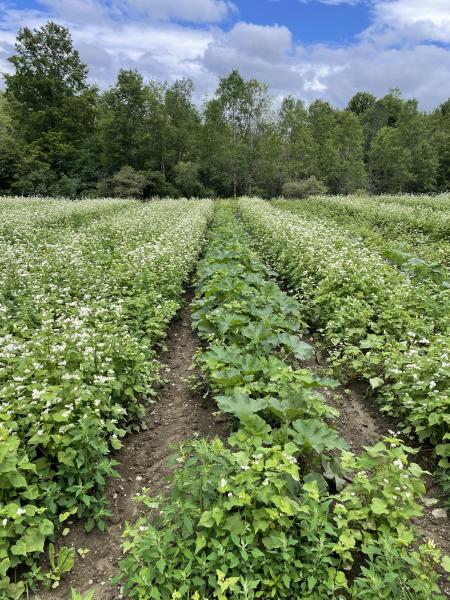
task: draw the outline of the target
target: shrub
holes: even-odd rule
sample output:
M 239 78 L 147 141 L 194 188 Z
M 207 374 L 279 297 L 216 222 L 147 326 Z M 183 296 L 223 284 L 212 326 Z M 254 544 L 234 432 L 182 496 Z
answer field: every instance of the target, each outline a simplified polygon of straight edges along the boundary
M 347 452 L 344 460 L 355 474 L 353 482 L 334 496 L 330 494 L 322 476 L 303 469 L 301 459 L 307 446 L 293 441 L 274 443 L 277 437 L 263 419 L 253 416 L 225 444 L 219 440 L 195 440 L 183 446 L 176 459 L 179 467 L 172 475 L 173 486 L 170 496 L 150 498 L 145 489 L 138 499 L 146 508 L 146 514 L 134 524 L 125 527 L 124 558 L 120 563 L 121 574 L 115 582 L 123 582 L 125 597 L 132 599 L 205 599 L 308 598 L 315 600 L 326 598 L 413 598 L 431 598 L 443 600 L 437 584 L 436 566 L 442 561 L 441 553 L 430 542 L 411 552 L 408 548 L 416 536 L 408 526 L 408 518 L 419 513 L 417 501 L 424 488 L 420 479 L 421 471 L 417 465 L 407 465 L 406 449 L 396 438 L 388 438 L 364 452 L 360 459 Z M 396 497 L 396 488 L 402 475 L 407 489 Z M 346 575 L 353 567 L 357 576 L 355 583 Z M 363 474 L 369 465 L 375 483 Z M 369 594 L 374 586 L 379 596 Z M 380 595 L 385 587 L 389 595 Z
M 111 197 L 113 193 L 112 190 L 112 182 L 111 178 L 101 178 L 95 185 L 92 189 L 84 193 L 84 196 L 90 198 L 102 198 Z
M 80 180 L 76 178 L 72 178 L 66 175 L 62 175 L 51 187 L 51 191 L 52 195 L 60 197 L 73 198 L 77 196 L 80 185 Z
M 282 196 L 293 199 L 294 198 L 304 198 L 315 195 L 319 195 L 327 193 L 327 188 L 325 184 L 314 176 L 307 178 L 308 179 L 286 182 L 282 188 Z
M 174 182 L 180 194 L 186 197 L 200 197 L 204 195 L 204 187 L 200 179 L 200 164 L 188 161 L 180 161 L 176 166 L 174 170 L 175 175 Z
M 136 170 L 129 166 L 124 166 L 112 177 L 112 185 L 113 195 L 117 197 L 127 197 L 142 198 L 144 193 L 144 189 L 147 182 L 145 174 Z
M 145 172 L 146 178 L 146 184 L 144 190 L 144 198 L 149 199 L 157 197 L 165 198 L 166 197 L 174 197 L 178 195 L 178 192 L 175 186 L 171 182 L 167 181 L 165 173 L 157 170 L 150 170 Z

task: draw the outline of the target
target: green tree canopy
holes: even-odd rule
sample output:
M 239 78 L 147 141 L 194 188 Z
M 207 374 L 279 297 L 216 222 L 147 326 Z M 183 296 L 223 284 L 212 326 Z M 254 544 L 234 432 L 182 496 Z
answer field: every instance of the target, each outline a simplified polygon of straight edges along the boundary
M 17 135 L 21 138 L 26 159 L 19 168 L 17 189 L 29 194 L 34 185 L 30 182 L 49 170 L 52 175 L 41 180 L 40 190 L 45 182 L 57 181 L 64 176 L 73 177 L 84 171 L 84 164 L 89 158 L 88 148 L 94 132 L 96 90 L 87 84 L 87 66 L 81 62 L 78 51 L 74 49 L 69 30 L 53 22 L 49 22 L 39 29 L 24 28 L 19 31 L 15 46 L 15 54 L 8 59 L 14 68 L 13 74 L 5 74 L 8 107 Z M 44 193 L 51 193 L 51 187 L 45 189 Z
M 5 75 L 6 93 L 0 93 L 0 193 L 79 195 L 128 193 L 139 197 L 212 194 L 221 196 L 252 194 L 272 197 L 280 194 L 284 184 L 314 178 L 324 182 L 331 193 L 349 193 L 366 187 L 372 192 L 425 192 L 450 189 L 450 99 L 430 114 L 420 112 L 416 99 L 404 99 L 397 88 L 379 99 L 367 91 L 356 92 L 343 111 L 320 99 L 306 106 L 302 99 L 291 96 L 281 98 L 276 110 L 267 85 L 253 78 L 246 79 L 236 70 L 221 78 L 214 93 L 200 109 L 195 103 L 193 82 L 187 78 L 171 82 L 146 81 L 137 70 L 120 69 L 115 84 L 101 92 L 88 83 L 88 70 L 74 47 L 69 30 L 52 21 L 37 29 L 23 28 L 18 32 L 14 53 L 9 59 L 14 71 Z

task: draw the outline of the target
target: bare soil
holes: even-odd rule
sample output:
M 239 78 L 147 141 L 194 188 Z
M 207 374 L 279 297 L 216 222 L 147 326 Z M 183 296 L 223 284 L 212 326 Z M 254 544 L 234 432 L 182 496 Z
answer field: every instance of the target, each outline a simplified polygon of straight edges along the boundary
M 167 477 L 170 473 L 169 458 L 179 444 L 195 436 L 210 437 L 226 435 L 226 426 L 223 418 L 214 414 L 217 408 L 211 401 L 206 401 L 193 391 L 187 380 L 192 373 L 191 368 L 193 357 L 200 343 L 191 328 L 191 314 L 188 304 L 180 310 L 177 320 L 170 326 L 166 343 L 167 349 L 160 358 L 167 382 L 161 389 L 156 403 L 148 409 L 145 420 L 146 430 L 128 435 L 124 440 L 123 447 L 113 456 L 118 463 L 119 478 L 111 480 L 106 491 L 112 513 L 108 530 L 103 533 L 97 530 L 87 534 L 82 521 L 73 522 L 70 533 L 58 542 L 59 546 L 90 549 L 85 558 L 78 556 L 73 569 L 63 580 L 57 590 L 41 591 L 34 596 L 35 600 L 70 600 L 72 587 L 83 593 L 96 588 L 95 600 L 119 600 L 122 596 L 120 586 L 113 586 L 110 581 L 117 573 L 117 564 L 121 557 L 121 537 L 125 522 L 135 521 L 139 515 L 139 505 L 133 501 L 134 496 L 144 487 L 149 489 L 151 495 L 156 495 L 169 488 Z
M 149 488 L 151 494 L 155 495 L 169 488 L 167 477 L 170 472 L 168 460 L 175 447 L 196 435 L 207 437 L 226 435 L 226 422 L 223 416 L 215 416 L 216 406 L 193 391 L 186 380 L 192 374 L 191 367 L 193 357 L 200 343 L 192 331 L 189 305 L 185 306 L 169 329 L 166 345 L 168 350 L 163 353 L 160 360 L 166 370 L 167 382 L 160 391 L 157 402 L 148 409 L 145 421 L 147 430 L 127 436 L 121 449 L 113 456 L 119 463 L 117 469 L 121 477 L 111 481 L 106 492 L 111 504 L 111 524 L 107 532 L 94 531 L 86 535 L 82 521 L 72 523 L 70 533 L 59 541 L 59 546 L 90 549 L 85 559 L 78 557 L 73 569 L 56 590 L 43 591 L 34 596 L 35 600 L 70 600 L 70 587 L 84 593 L 95 588 L 95 600 L 118 600 L 122 598 L 121 588 L 111 584 L 111 580 L 117 573 L 117 564 L 121 557 L 121 537 L 125 522 L 137 520 L 140 506 L 132 500 L 142 487 Z M 335 428 L 357 454 L 366 446 L 372 445 L 397 428 L 394 420 L 385 416 L 378 410 L 375 401 L 367 398 L 367 386 L 361 383 L 322 391 L 327 402 L 339 410 L 340 415 L 334 422 Z M 432 539 L 445 554 L 450 554 L 450 522 L 442 511 L 437 517 L 432 513 L 441 508 L 442 492 L 430 476 L 426 478 L 427 499 L 437 503 L 424 507 L 424 516 L 414 521 L 424 539 Z M 309 361 L 304 366 L 321 373 L 327 366 L 326 361 L 317 354 L 316 360 Z M 424 468 L 431 468 L 426 453 L 414 458 Z M 442 578 L 441 589 L 450 599 L 450 586 Z M 410 445 L 412 440 L 405 440 Z

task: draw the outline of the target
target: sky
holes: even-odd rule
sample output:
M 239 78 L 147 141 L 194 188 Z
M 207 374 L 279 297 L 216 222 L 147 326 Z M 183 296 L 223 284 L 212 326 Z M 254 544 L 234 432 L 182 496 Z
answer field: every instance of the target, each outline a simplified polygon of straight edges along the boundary
M 0 0 L 0 72 L 11 71 L 7 59 L 14 51 L 14 38 L 20 26 L 38 27 L 50 19 L 70 28 L 76 48 L 89 67 L 90 79 L 104 89 L 113 84 L 120 68 L 136 68 L 148 79 L 165 80 L 170 83 L 181 77 L 191 77 L 195 85 L 195 98 L 198 103 L 212 95 L 220 78 L 236 68 L 246 77 L 255 77 L 269 85 L 276 103 L 289 93 L 308 102 L 320 97 L 342 108 L 356 91 L 364 90 L 382 96 L 394 87 L 400 88 L 404 96 L 418 98 L 422 109 L 430 110 L 450 97 L 450 0 Z

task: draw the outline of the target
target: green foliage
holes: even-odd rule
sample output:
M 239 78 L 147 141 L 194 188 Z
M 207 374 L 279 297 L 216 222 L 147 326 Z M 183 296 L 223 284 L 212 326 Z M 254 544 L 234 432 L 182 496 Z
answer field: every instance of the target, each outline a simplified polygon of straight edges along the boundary
M 282 174 L 282 181 L 286 182 L 302 180 L 306 179 L 314 170 L 314 151 L 313 138 L 308 118 L 308 112 L 303 102 L 288 95 L 283 101 L 277 116 L 277 121 L 276 136 L 279 140 L 278 157 L 279 168 Z
M 347 106 L 347 109 L 359 116 L 364 114 L 375 106 L 376 102 L 376 97 L 368 92 L 357 92 L 350 100 Z
M 436 598 L 437 590 L 435 577 L 430 577 L 430 570 L 434 570 L 439 562 L 439 553 L 432 542 L 420 545 L 417 550 L 406 549 L 404 541 L 381 536 L 377 543 L 366 546 L 366 551 L 370 560 L 361 568 L 362 576 L 357 577 L 353 586 L 351 598 L 358 600 L 363 599 L 374 600 L 396 598 L 403 600 L 426 598 Z
M 78 194 L 80 187 L 80 180 L 74 177 L 69 177 L 66 175 L 62 175 L 51 187 L 51 192 L 54 196 L 66 198 L 70 198 L 74 199 Z
M 426 441 L 434 445 L 440 466 L 447 469 L 449 465 L 450 447 L 448 443 L 450 363 L 448 359 L 449 295 L 444 281 L 435 273 L 414 277 L 383 260 L 379 253 L 368 248 L 355 237 L 349 236 L 331 221 L 321 222 L 302 209 L 303 203 L 292 203 L 293 212 L 302 212 L 302 216 L 285 213 L 262 202 L 245 199 L 240 204 L 241 214 L 258 243 L 261 251 L 299 293 L 305 316 L 321 336 L 329 351 L 330 359 L 340 376 L 365 378 L 377 392 L 382 409 L 398 419 L 407 433 L 415 433 L 421 442 Z M 365 199 L 332 199 L 323 200 L 323 206 L 332 206 L 331 212 L 363 214 L 364 218 L 387 223 L 387 233 L 403 219 L 403 228 L 416 238 L 420 228 L 429 236 L 445 237 L 449 224 L 444 211 L 404 206 L 387 205 L 381 216 L 377 205 Z
M 153 82 L 148 85 L 137 71 L 120 70 L 116 85 L 102 95 L 99 107 L 100 114 L 98 135 L 102 151 L 103 170 L 112 178 L 112 194 L 129 196 L 127 189 L 129 182 L 134 196 L 139 197 L 166 196 L 170 195 L 199 196 L 204 192 L 199 175 L 199 166 L 197 162 L 197 138 L 200 124 L 196 109 L 192 103 L 192 83 L 188 80 L 177 80 L 171 87 Z M 116 180 L 124 180 L 122 184 Z
M 311 449 L 320 456 L 326 451 L 338 449 L 342 450 L 347 448 L 347 444 L 334 430 L 324 423 L 316 419 L 308 419 L 304 420 L 297 420 L 292 423 L 293 431 L 291 434 L 295 443 L 306 450 Z
M 140 429 L 145 402 L 152 402 L 160 380 L 155 351 L 179 305 L 184 284 L 200 252 L 212 205 L 209 201 L 192 202 L 187 212 L 185 202 L 169 201 L 145 205 L 130 201 L 101 200 L 72 203 L 63 201 L 12 199 L 2 205 L 0 264 L 4 277 L 0 285 L 0 481 L 0 596 L 13 598 L 39 575 L 35 560 L 67 520 L 75 515 L 86 519 L 86 530 L 107 528 L 108 506 L 102 494 L 108 478 L 115 475 L 111 451 L 119 449 L 125 432 Z M 56 582 L 66 561 L 54 556 L 50 578 Z
M 257 432 L 251 425 L 238 431 L 229 441 L 231 447 L 225 447 L 221 441 L 194 441 L 181 448 L 177 461 L 181 465 L 173 477 L 173 486 L 170 498 L 151 498 L 144 494 L 139 497 L 149 513 L 125 531 L 125 557 L 120 563 L 126 596 L 130 598 L 155 598 L 188 597 L 247 598 L 271 597 L 284 598 L 310 597 L 319 599 L 329 596 L 344 599 L 346 589 L 352 598 L 384 577 L 390 580 L 384 598 L 393 598 L 402 580 L 421 598 L 441 598 L 434 570 L 441 559 L 440 553 L 429 544 L 412 553 L 406 552 L 415 534 L 403 524 L 417 511 L 415 500 L 423 488 L 418 471 L 411 468 L 405 473 L 394 461 L 406 458 L 398 440 L 388 439 L 359 459 L 347 455 L 346 461 L 358 470 L 368 466 L 375 475 L 374 482 L 360 471 L 357 480 L 334 498 L 316 480 L 306 476 L 298 464 L 304 450 L 291 441 L 282 446 L 271 443 L 267 432 L 261 426 Z M 404 491 L 396 501 L 396 516 L 389 516 L 382 500 L 377 501 L 376 494 L 393 499 L 400 473 L 411 476 L 408 485 L 412 501 Z M 356 564 L 361 551 L 366 559 L 354 584 L 348 580 L 343 568 Z M 391 452 L 388 445 L 394 442 L 397 448 Z M 351 516 L 358 514 L 356 525 Z
M 87 66 L 82 63 L 67 29 L 51 21 L 38 29 L 23 28 L 18 33 L 14 54 L 9 58 L 14 72 L 5 74 L 7 104 L 4 111 L 0 101 L 0 191 L 5 193 L 65 195 L 69 197 L 111 194 L 111 179 L 129 166 L 150 181 L 143 187 L 139 182 L 138 192 L 146 198 L 155 196 L 258 195 L 268 198 L 279 196 L 283 185 L 316 177 L 334 194 L 347 194 L 368 187 L 377 193 L 402 191 L 421 192 L 450 189 L 450 114 L 446 102 L 431 114 L 419 112 L 416 100 L 404 100 L 397 89 L 379 99 L 366 92 L 356 93 L 345 110 L 340 110 L 321 100 L 314 101 L 306 108 L 302 101 L 289 96 L 284 98 L 278 111 L 273 110 L 267 86 L 255 79 L 246 80 L 236 69 L 221 79 L 213 97 L 205 102 L 201 115 L 193 102 L 193 83 L 187 79 L 176 80 L 172 85 L 155 81 L 146 82 L 137 70 L 120 69 L 115 84 L 103 92 L 87 85 Z M 5 130 L 3 111 L 13 117 L 14 129 L 8 124 Z
M 333 108 L 329 103 L 318 100 L 310 105 L 309 109 L 308 120 L 312 141 L 311 153 L 313 162 L 312 174 L 325 183 L 330 191 L 334 193 L 348 193 L 365 186 L 365 176 L 363 161 L 363 132 L 358 118 L 348 111 L 339 111 Z
M 87 594 L 83 595 L 72 588 L 71 591 L 71 600 L 94 600 L 95 592 L 95 590 L 93 591 L 88 592 Z
M 120 565 L 124 573 L 129 572 L 124 588 L 127 597 L 169 598 L 174 591 L 191 598 L 195 591 L 206 597 L 231 598 L 246 597 L 250 598 L 263 597 L 291 598 L 293 593 L 316 589 L 315 597 L 326 590 L 331 592 L 340 587 L 338 580 L 345 581 L 345 576 L 336 569 L 338 563 L 325 554 L 332 549 L 332 537 L 326 541 L 328 502 L 320 498 L 316 482 L 300 484 L 300 474 L 293 454 L 296 445 L 227 450 L 218 440 L 211 443 L 194 441 L 192 448 L 186 446 L 178 460 L 185 461 L 175 480 L 172 498 L 168 501 L 145 499 L 147 506 L 152 509 L 150 520 L 144 519 L 126 530 L 127 540 L 124 545 L 127 555 Z M 143 561 L 147 568 L 145 582 L 135 570 L 135 565 Z M 312 572 L 321 583 L 312 583 Z M 292 484 L 297 490 L 295 494 L 290 490 Z
M 146 179 L 145 174 L 135 171 L 131 166 L 124 166 L 112 177 L 111 186 L 113 196 L 120 197 L 142 198 L 144 194 L 144 190 L 146 185 Z
M 312 348 L 295 335 L 302 326 L 297 303 L 279 288 L 269 272 L 249 246 L 249 240 L 230 212 L 224 209 L 217 217 L 205 257 L 197 267 L 196 284 L 197 298 L 193 304 L 193 323 L 202 338 L 208 341 L 208 349 L 199 353 L 196 359 L 217 398 L 219 408 L 237 416 L 260 412 L 287 423 L 315 409 L 317 415 L 322 416 L 333 413 L 322 401 L 318 388 L 328 383 L 304 369 L 293 369 L 291 362 L 307 358 L 312 355 Z
M 394 193 L 402 192 L 407 190 L 412 174 L 410 166 L 411 160 L 411 154 L 409 149 L 404 147 L 398 137 L 397 130 L 386 127 L 379 131 L 373 142 L 370 152 L 370 157 L 371 173 L 374 190 L 380 192 L 392 191 Z
M 253 193 L 258 185 L 261 174 L 258 168 L 263 162 L 267 147 L 263 145 L 266 122 L 269 114 L 270 100 L 268 94 L 268 87 L 255 79 L 246 80 L 234 69 L 227 77 L 221 78 L 214 98 L 205 105 L 205 142 L 202 154 L 209 185 L 217 188 L 222 195 L 229 196 L 244 193 Z
M 450 226 L 448 213 L 450 202 L 447 196 L 386 196 L 378 197 L 360 193 L 346 198 L 329 196 L 325 198 L 316 197 L 302 202 L 286 202 L 274 200 L 275 206 L 302 216 L 308 222 L 320 219 L 322 223 L 349 233 L 352 238 L 361 238 L 366 246 L 383 255 L 386 259 L 403 268 L 410 275 L 417 275 L 416 284 L 424 277 L 433 278 L 440 270 L 443 276 L 450 246 Z M 413 260 L 408 266 L 407 262 L 415 257 L 429 263 L 429 269 L 424 265 L 415 267 Z M 440 263 L 441 268 L 437 267 L 435 263 Z
M 201 183 L 199 171 L 200 171 L 200 164 L 191 162 L 187 162 L 179 161 L 174 170 L 174 183 L 179 192 L 182 196 L 190 198 L 193 197 L 199 197 L 203 196 L 205 190 L 203 184 Z
M 168 181 L 164 173 L 157 171 L 146 171 L 146 185 L 144 194 L 146 198 L 159 197 L 173 197 L 177 195 L 177 190 L 173 184 Z
M 123 167 L 139 170 L 144 168 L 146 162 L 143 158 L 144 148 L 149 142 L 148 135 L 146 128 L 149 124 L 148 111 L 154 102 L 159 102 L 159 96 L 160 90 L 152 90 L 144 84 L 143 77 L 135 70 L 120 70 L 117 79 L 116 85 L 104 93 L 99 106 L 100 119 L 98 129 L 99 140 L 102 151 L 102 160 L 105 171 L 111 175 L 119 171 Z
M 313 176 L 301 181 L 291 181 L 283 184 L 282 191 L 282 196 L 295 199 L 298 198 L 305 198 L 310 196 L 326 194 L 327 188 L 325 184 L 317 179 Z
M 20 142 L 14 134 L 11 117 L 5 94 L 0 91 L 0 193 L 5 193 L 9 190 L 15 179 L 20 164 L 22 148 Z
M 87 66 L 81 62 L 78 52 L 73 48 L 70 32 L 62 26 L 49 22 L 40 28 L 32 30 L 26 27 L 20 30 L 17 36 L 14 55 L 9 58 L 15 72 L 6 75 L 8 109 L 14 123 L 15 136 L 19 137 L 23 159 L 17 166 L 17 174 L 10 181 L 10 186 L 16 191 L 26 194 L 57 194 L 61 191 L 67 195 L 67 183 L 62 190 L 61 177 L 78 180 L 85 167 L 89 142 L 94 132 L 94 111 L 96 91 L 87 85 Z M 79 191 L 75 185 L 75 194 Z
M 362 539 L 364 543 L 370 543 L 370 539 L 374 531 L 396 532 L 400 534 L 403 530 L 401 525 L 420 515 L 422 511 L 417 501 L 425 494 L 425 486 L 421 479 L 423 472 L 419 465 L 408 462 L 408 454 L 414 451 L 403 445 L 398 438 L 386 438 L 372 447 L 368 448 L 356 459 L 352 456 L 344 454 L 342 460 L 346 468 L 352 468 L 356 474 L 351 484 L 345 487 L 340 494 L 340 501 L 334 508 L 339 528 L 347 536 L 352 536 L 356 539 Z M 404 545 L 411 542 L 410 532 L 403 541 Z M 347 552 L 343 546 L 343 553 Z
M 413 589 L 416 599 L 444 599 L 438 588 L 436 566 L 447 561 L 430 543 L 411 552 L 417 534 L 409 527 L 410 520 L 420 514 L 419 500 L 424 491 L 420 466 L 408 462 L 409 449 L 396 438 L 385 438 L 358 457 L 347 451 L 345 443 L 322 418 L 331 416 L 313 388 L 326 384 L 304 369 L 297 369 L 293 340 L 301 323 L 298 304 L 281 291 L 250 246 L 248 237 L 234 218 L 231 210 L 220 203 L 205 256 L 197 267 L 194 324 L 208 347 L 200 350 L 196 359 L 213 390 L 221 409 L 238 417 L 239 427 L 224 444 L 221 440 L 194 440 L 179 448 L 169 496 L 151 499 L 145 491 L 139 498 L 148 513 L 125 530 L 124 558 L 119 565 L 126 598 L 209 598 L 229 599 L 246 598 L 358 598 L 383 588 L 384 597 L 393 599 Z M 282 381 L 286 371 L 298 376 L 298 388 L 284 396 Z M 304 359 L 308 347 L 302 347 L 297 354 Z M 271 382 L 278 384 L 268 391 Z
M 421 115 L 407 115 L 400 118 L 395 128 L 387 126 L 383 127 L 376 135 L 371 146 L 369 154 L 369 166 L 372 189 L 378 193 L 424 192 L 433 191 L 436 186 L 436 179 L 439 162 L 437 153 L 427 129 L 427 123 Z
M 388 261 L 397 266 L 405 273 L 409 276 L 418 280 L 428 278 L 437 283 L 442 285 L 448 289 L 450 288 L 450 277 L 443 265 L 438 262 L 431 263 L 408 252 L 395 249 L 384 250 L 383 255 Z
M 75 549 L 63 547 L 56 552 L 53 543 L 50 543 L 48 552 L 49 556 L 50 570 L 46 575 L 46 579 L 50 587 L 54 589 L 58 587 L 62 576 L 66 573 L 71 571 L 73 567 L 75 559 Z

